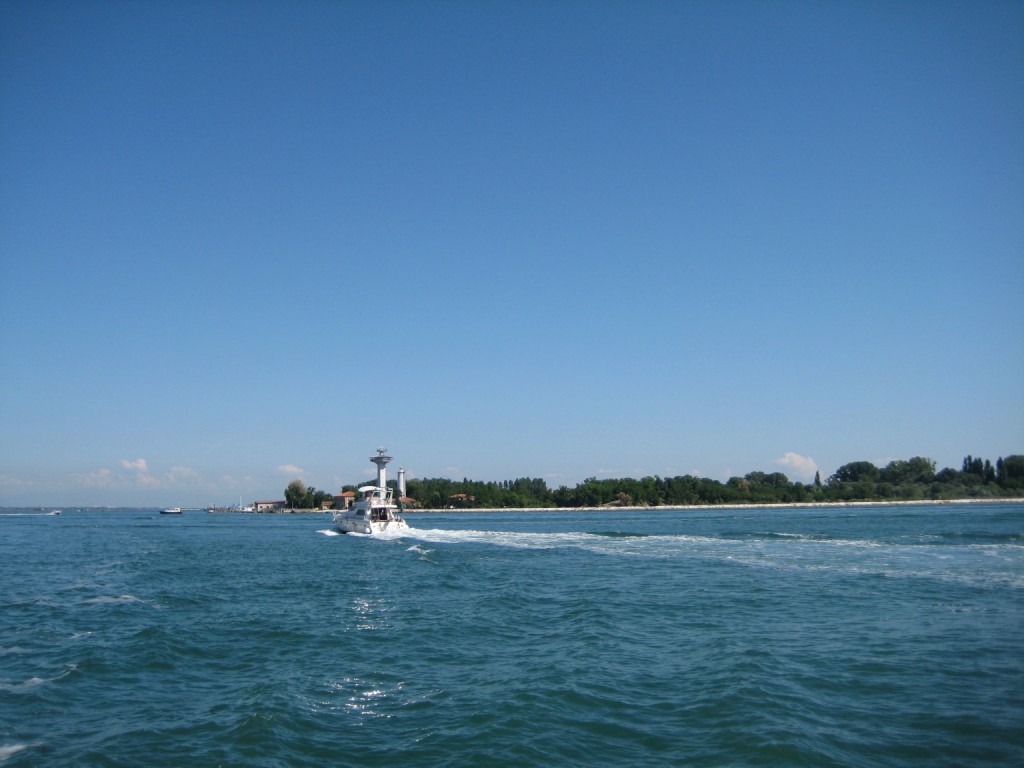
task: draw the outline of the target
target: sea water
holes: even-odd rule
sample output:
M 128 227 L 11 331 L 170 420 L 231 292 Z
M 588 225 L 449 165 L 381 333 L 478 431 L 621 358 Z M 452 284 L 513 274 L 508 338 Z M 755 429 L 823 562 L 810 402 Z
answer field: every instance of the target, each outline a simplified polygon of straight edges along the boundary
M 572 512 L 408 514 L 412 530 L 385 538 L 335 534 L 326 516 L 186 513 L 167 517 L 150 510 L 0 514 L 0 765 L 7 766 L 842 766 L 1021 765 L 1024 761 L 1024 504 Z

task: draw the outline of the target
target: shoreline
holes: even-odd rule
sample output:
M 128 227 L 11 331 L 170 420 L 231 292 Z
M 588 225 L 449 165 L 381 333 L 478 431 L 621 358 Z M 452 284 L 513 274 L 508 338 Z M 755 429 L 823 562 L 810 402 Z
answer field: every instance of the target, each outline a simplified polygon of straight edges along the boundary
M 1013 503 L 1024 504 L 1023 498 L 1004 498 L 932 500 L 874 501 L 763 503 L 722 504 L 624 506 L 612 505 L 592 507 L 553 507 L 455 508 L 405 509 L 404 514 L 419 513 L 510 512 L 635 511 L 676 511 L 722 509 L 818 508 L 894 506 L 933 506 L 956 505 Z
M 407 509 L 401 510 L 402 514 L 484 513 L 507 512 L 597 512 L 620 511 L 625 512 L 733 509 L 816 508 L 880 507 L 1007 504 L 1024 504 L 1024 497 L 1002 497 L 998 498 L 965 498 L 944 500 L 838 501 L 827 502 L 757 503 L 673 505 L 633 505 L 623 506 L 613 505 L 578 507 L 536 507 L 438 508 Z M 335 510 L 303 509 L 287 509 L 246 512 L 233 509 L 183 508 L 183 513 L 192 514 L 202 513 L 213 514 L 255 515 L 332 515 Z M 159 511 L 159 507 L 75 507 L 71 505 L 62 505 L 65 512 L 114 511 Z M 0 514 L 10 514 L 14 511 L 49 515 L 53 505 L 36 506 L 0 507 Z
M 938 506 L 951 505 L 1024 503 L 1024 497 L 1018 498 L 997 498 L 937 500 L 801 502 L 787 503 L 696 504 L 692 505 L 636 505 L 624 506 L 612 505 L 584 507 L 510 507 L 488 508 L 430 508 L 401 510 L 401 514 L 478 513 L 515 512 L 544 512 L 677 511 L 722 509 L 830 508 L 893 506 Z M 333 514 L 334 510 L 292 509 L 270 510 L 258 512 L 243 512 L 228 509 L 208 512 L 214 514 L 269 515 L 296 514 Z

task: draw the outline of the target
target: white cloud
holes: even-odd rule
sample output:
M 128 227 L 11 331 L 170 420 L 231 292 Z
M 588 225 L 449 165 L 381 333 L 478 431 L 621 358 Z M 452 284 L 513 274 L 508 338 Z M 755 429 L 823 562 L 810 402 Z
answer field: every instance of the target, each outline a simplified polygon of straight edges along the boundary
M 259 483 L 251 477 L 238 478 L 227 475 L 211 479 L 195 468 L 181 464 L 172 465 L 167 469 L 155 468 L 151 471 L 145 459 L 130 460 L 118 460 L 114 466 L 69 475 L 70 487 L 88 489 L 94 493 L 97 500 L 107 503 L 117 500 L 131 504 L 166 504 L 171 501 L 178 502 L 188 498 L 189 504 L 206 503 L 224 495 L 233 496 L 240 489 L 250 492 Z M 0 490 L 3 490 L 3 478 L 0 478 Z M 265 477 L 258 482 L 266 481 Z
M 72 477 L 77 484 L 87 487 L 104 487 L 112 485 L 116 479 L 111 470 L 104 468 L 85 474 L 76 474 Z
M 198 472 L 187 466 L 175 465 L 167 472 L 158 476 L 150 473 L 147 460 L 140 458 L 135 460 L 122 459 L 119 465 L 130 473 L 115 472 L 107 468 L 103 468 L 87 473 L 73 475 L 72 479 L 77 485 L 87 487 L 127 488 L 132 486 L 150 488 L 169 488 L 201 484 L 202 478 Z
M 25 481 L 20 478 L 6 475 L 0 475 L 0 487 L 9 490 L 19 490 L 28 487 L 32 484 Z
M 282 464 L 277 467 L 277 472 L 284 475 L 295 475 L 300 476 L 305 475 L 305 470 L 292 464 Z
M 166 478 L 168 482 L 175 483 L 189 480 L 196 481 L 200 479 L 199 474 L 193 469 L 189 467 L 176 465 L 172 467 Z
M 152 476 L 149 472 L 147 463 L 145 459 L 140 458 L 133 461 L 125 459 L 121 461 L 121 466 L 125 468 L 136 472 L 135 480 L 138 485 L 152 487 L 160 487 L 160 480 Z
M 814 459 L 808 456 L 803 456 L 794 452 L 786 452 L 783 457 L 776 459 L 773 463 L 780 465 L 789 469 L 799 478 L 803 480 L 811 480 L 819 469 Z

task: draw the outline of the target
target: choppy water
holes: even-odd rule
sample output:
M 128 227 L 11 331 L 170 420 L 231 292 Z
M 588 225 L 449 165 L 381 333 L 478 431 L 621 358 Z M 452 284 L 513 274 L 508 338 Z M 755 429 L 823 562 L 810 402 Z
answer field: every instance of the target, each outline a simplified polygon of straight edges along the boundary
M 0 514 L 0 765 L 7 766 L 561 766 L 1020 765 L 1024 759 L 1024 504 L 935 507 L 408 515 L 414 530 L 398 539 L 332 535 L 327 517 L 184 514 L 164 517 L 152 511 L 66 512 L 61 516 Z

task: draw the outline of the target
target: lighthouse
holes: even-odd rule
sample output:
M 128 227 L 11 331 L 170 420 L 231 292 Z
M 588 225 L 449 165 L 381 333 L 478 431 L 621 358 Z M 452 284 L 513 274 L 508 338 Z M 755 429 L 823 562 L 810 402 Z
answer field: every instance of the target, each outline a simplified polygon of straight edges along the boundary
M 370 458 L 370 460 L 377 465 L 377 488 L 386 489 L 386 466 L 393 458 L 386 455 L 386 450 L 383 446 L 378 449 L 378 455 Z

